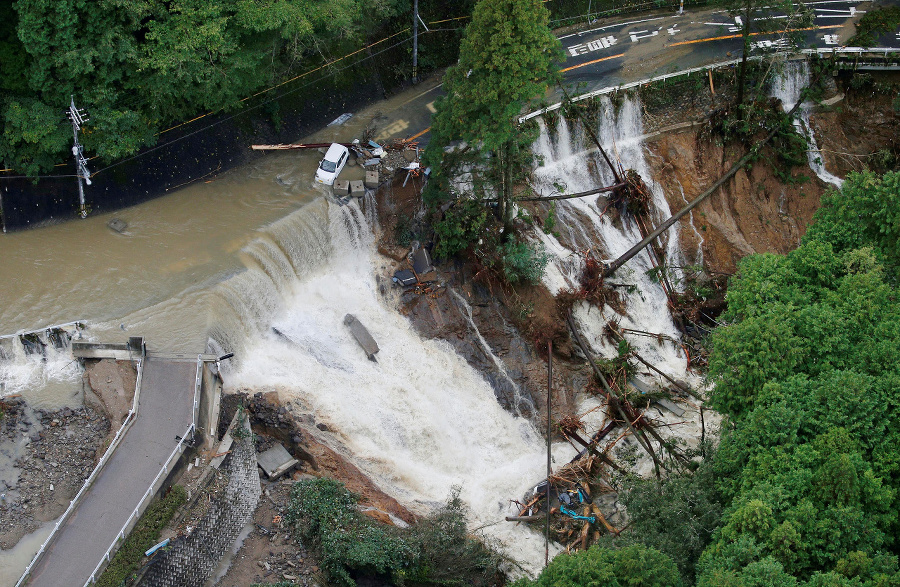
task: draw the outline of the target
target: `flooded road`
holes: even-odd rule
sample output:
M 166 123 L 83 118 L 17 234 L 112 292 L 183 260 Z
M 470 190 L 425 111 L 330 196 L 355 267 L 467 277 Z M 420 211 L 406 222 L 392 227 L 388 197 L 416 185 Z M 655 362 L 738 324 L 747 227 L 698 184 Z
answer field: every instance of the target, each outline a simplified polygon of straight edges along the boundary
M 0 335 L 78 320 L 90 323 L 89 337 L 108 342 L 122 341 L 130 335 L 144 335 L 151 348 L 177 352 L 202 352 L 206 347 L 210 287 L 246 267 L 240 251 L 265 226 L 330 192 L 330 188 L 314 185 L 313 178 L 321 154 L 314 150 L 271 152 L 252 163 L 227 171 L 211 181 L 201 181 L 164 196 L 127 209 L 38 229 L 0 235 Z M 341 125 L 330 126 L 300 141 L 305 142 L 349 141 L 361 135 L 368 126 L 380 138 L 405 137 L 416 127 L 414 121 L 427 124 L 427 103 L 435 97 L 423 93 L 437 84 L 427 82 L 357 113 Z M 123 235 L 105 227 L 112 218 L 120 218 L 129 224 Z M 362 179 L 362 168 L 346 166 L 341 179 Z

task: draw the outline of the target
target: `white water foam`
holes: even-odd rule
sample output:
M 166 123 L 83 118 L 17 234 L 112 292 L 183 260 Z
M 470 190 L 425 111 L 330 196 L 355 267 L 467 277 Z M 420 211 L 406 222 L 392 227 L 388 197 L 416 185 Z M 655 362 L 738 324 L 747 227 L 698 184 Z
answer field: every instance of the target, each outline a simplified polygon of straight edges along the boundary
M 37 352 L 28 353 L 19 335 L 3 337 L 0 341 L 0 397 L 16 394 L 22 395 L 33 407 L 44 409 L 58 409 L 68 405 L 76 405 L 75 397 L 80 390 L 81 366 L 73 357 L 68 343 L 59 349 L 41 334 L 36 334 L 42 341 Z
M 789 61 L 784 63 L 784 67 L 779 76 L 773 83 L 771 90 L 771 95 L 781 100 L 783 109 L 786 113 L 792 109 L 800 98 L 801 91 L 809 86 L 810 78 L 809 67 L 807 61 Z M 813 132 L 810 123 L 810 114 L 813 104 L 805 100 L 799 107 L 799 117 L 793 120 L 793 124 L 800 134 L 805 137 L 808 143 L 807 157 L 810 167 L 822 181 L 833 185 L 839 188 L 843 185 L 843 179 L 836 176 L 826 170 Z
M 634 286 L 621 289 L 628 313 L 621 315 L 608 306 L 601 311 L 582 303 L 575 308 L 574 315 L 593 349 L 608 359 L 617 355 L 617 349 L 602 336 L 607 321 L 616 320 L 621 327 L 663 334 L 679 339 L 680 335 L 671 319 L 664 289 L 646 274 L 653 267 L 646 249 L 626 263 L 611 282 Z M 539 119 L 540 135 L 533 148 L 542 164 L 533 171 L 534 181 L 543 193 L 549 193 L 564 184 L 566 193 L 585 191 L 614 183 L 615 179 L 602 157 L 584 137 L 580 126 L 570 127 L 567 120 L 560 117 L 555 134 Z M 642 140 L 643 130 L 640 105 L 637 99 L 625 98 L 617 111 L 606 97 L 600 103 L 599 126 L 594 130 L 611 158 L 620 160 L 625 169 L 636 169 L 652 193 L 651 219 L 655 225 L 668 218 L 671 212 L 661 187 L 654 181 L 644 155 Z M 557 201 L 558 230 L 580 249 L 594 249 L 598 257 L 611 261 L 621 255 L 642 238 L 639 228 L 631 218 L 624 218 L 620 229 L 603 214 L 606 197 L 591 197 Z M 556 294 L 564 287 L 574 287 L 581 267 L 579 256 L 559 243 L 554 237 L 540 233 L 539 237 L 551 255 L 552 265 L 544 282 Z M 632 337 L 628 340 L 640 355 L 674 377 L 686 378 L 686 360 L 680 349 L 672 344 L 659 345 L 644 337 Z M 680 268 L 684 263 L 679 244 L 679 225 L 675 224 L 662 238 L 673 283 L 678 284 L 682 278 Z
M 608 323 L 614 319 L 622 328 L 662 334 L 678 342 L 681 337 L 672 320 L 665 293 L 661 285 L 646 274 L 653 267 L 647 249 L 625 264 L 608 283 L 631 286 L 619 289 L 626 305 L 626 314 L 620 314 L 608 305 L 601 310 L 582 302 L 574 307 L 573 316 L 587 342 L 595 352 L 607 358 L 615 357 L 618 349 L 603 334 Z M 564 183 L 566 193 L 584 191 L 614 183 L 614 177 L 600 154 L 586 142 L 579 127 L 571 129 L 566 119 L 561 119 L 554 134 L 539 120 L 540 135 L 533 148 L 542 163 L 534 172 L 534 181 L 542 192 L 549 193 Z M 616 226 L 603 212 L 607 198 L 595 197 L 558 201 L 557 206 L 557 230 L 579 251 L 592 249 L 600 259 L 613 260 L 643 238 L 634 220 L 626 217 Z M 651 221 L 657 225 L 672 215 L 662 189 L 652 178 L 642 143 L 643 132 L 639 101 L 627 97 L 617 112 L 606 98 L 600 104 L 600 124 L 595 130 L 606 151 L 626 169 L 631 168 L 638 172 L 652 193 Z M 625 337 L 638 354 L 672 378 L 684 380 L 696 388 L 700 378 L 687 370 L 686 356 L 678 343 L 627 333 Z M 553 259 L 543 282 L 555 293 L 576 285 L 582 263 L 579 255 L 564 246 L 555 238 L 536 229 L 536 235 Z M 667 427 L 658 429 L 663 436 L 676 436 L 695 448 L 701 436 L 702 425 L 698 406 L 688 403 L 683 417 L 651 407 L 644 414 Z M 677 289 L 683 278 L 684 257 L 679 245 L 679 225 L 675 224 L 661 239 L 671 280 Z M 606 420 L 596 397 L 579 397 L 578 409 L 590 434 L 599 429 Z M 630 448 L 638 450 L 638 459 L 632 469 L 637 475 L 649 476 L 654 471 L 651 459 L 640 450 L 633 438 L 627 436 L 615 446 L 614 455 Z M 668 386 L 664 378 L 637 365 L 642 380 Z
M 501 409 L 487 381 L 458 356 L 448 343 L 420 339 L 407 319 L 382 301 L 375 273 L 379 262 L 365 218 L 355 203 L 343 208 L 320 201 L 310 205 L 268 229 L 279 249 L 275 252 L 261 240 L 247 249 L 248 270 L 222 285 L 222 325 L 218 330 L 218 347 L 228 351 L 239 338 L 239 363 L 225 375 L 228 390 L 274 390 L 298 412 L 309 412 L 330 431 L 311 430 L 316 436 L 356 464 L 384 490 L 419 513 L 426 513 L 449 496 L 453 485 L 461 486 L 461 497 L 471 509 L 473 526 L 490 525 L 482 531 L 533 574 L 543 562 L 543 537 L 529 529 L 501 521 L 513 512 L 507 499 L 518 498 L 542 476 L 546 458 L 543 440 L 530 423 Z M 376 363 L 368 360 L 342 322 L 345 314 L 352 313 L 366 326 L 380 347 Z M 297 274 L 285 278 L 284 263 L 265 258 L 283 253 Z

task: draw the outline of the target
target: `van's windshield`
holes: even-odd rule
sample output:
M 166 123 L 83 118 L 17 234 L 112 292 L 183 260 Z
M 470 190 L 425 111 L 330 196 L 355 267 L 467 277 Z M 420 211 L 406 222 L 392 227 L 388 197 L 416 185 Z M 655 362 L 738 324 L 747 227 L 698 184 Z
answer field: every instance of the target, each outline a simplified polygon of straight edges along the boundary
M 328 160 L 327 159 L 323 159 L 320 165 L 321 169 L 326 172 L 334 172 L 336 169 L 336 163 Z

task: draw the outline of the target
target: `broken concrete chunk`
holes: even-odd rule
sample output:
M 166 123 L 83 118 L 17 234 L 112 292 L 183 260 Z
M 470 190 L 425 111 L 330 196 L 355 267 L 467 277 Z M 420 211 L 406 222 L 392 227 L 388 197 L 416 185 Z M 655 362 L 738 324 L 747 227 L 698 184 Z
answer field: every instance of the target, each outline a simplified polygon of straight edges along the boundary
M 434 269 L 430 255 L 426 249 L 417 241 L 413 241 L 412 244 L 411 261 L 413 266 L 413 270 L 418 274 L 422 274 L 434 271 Z
M 115 231 L 119 233 L 123 233 L 127 228 L 127 223 L 123 220 L 119 218 L 114 218 L 107 223 L 107 225 L 110 229 Z
M 257 455 L 259 465 L 265 472 L 270 479 L 275 479 L 296 465 L 299 461 L 293 458 L 281 444 L 276 444 L 271 448 L 262 453 Z
M 415 274 L 410 270 L 399 270 L 393 275 L 392 281 L 396 284 L 406 287 L 414 285 L 418 282 Z
M 666 409 L 674 414 L 678 417 L 682 417 L 685 413 L 685 410 L 673 402 L 665 398 L 657 399 L 655 403 L 661 407 Z
M 354 180 L 349 182 L 349 195 L 356 197 L 362 197 L 365 193 L 364 184 L 362 180 Z
M 356 317 L 351 314 L 347 314 L 344 319 L 344 324 L 348 326 L 353 336 L 357 342 L 363 349 L 370 361 L 376 361 L 375 354 L 379 352 L 379 348 L 377 344 L 366 328 L 362 325 Z

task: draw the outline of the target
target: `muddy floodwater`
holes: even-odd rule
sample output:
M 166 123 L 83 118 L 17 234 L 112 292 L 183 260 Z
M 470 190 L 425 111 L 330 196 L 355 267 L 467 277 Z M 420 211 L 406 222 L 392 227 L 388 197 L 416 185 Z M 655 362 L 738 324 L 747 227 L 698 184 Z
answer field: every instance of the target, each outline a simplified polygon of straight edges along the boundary
M 195 354 L 206 350 L 209 325 L 216 320 L 210 313 L 216 294 L 214 285 L 247 268 L 242 248 L 258 236 L 260 229 L 329 193 L 331 188 L 314 184 L 314 174 L 322 154 L 314 150 L 269 152 L 252 162 L 137 206 L 42 228 L 0 235 L 0 336 L 78 320 L 88 322 L 87 337 L 104 342 L 124 341 L 129 335 L 143 335 L 152 349 Z M 430 100 L 437 83 L 424 84 L 374 105 L 299 142 L 349 142 L 369 127 L 379 139 L 407 137 L 408 114 Z M 48 409 L 71 402 L 69 386 L 45 377 L 44 385 L 18 386 L 9 381 L 0 395 L 18 392 Z M 363 169 L 347 165 L 340 179 L 363 179 Z M 106 226 L 114 217 L 125 221 L 128 227 L 121 235 Z M 66 381 L 78 374 L 69 367 Z M 78 197 L 73 183 L 72 198 Z

